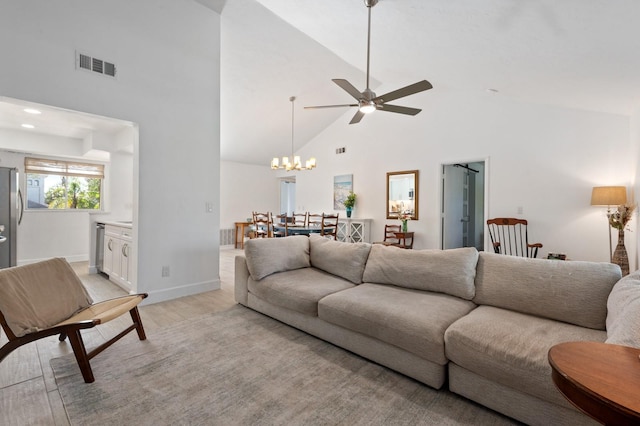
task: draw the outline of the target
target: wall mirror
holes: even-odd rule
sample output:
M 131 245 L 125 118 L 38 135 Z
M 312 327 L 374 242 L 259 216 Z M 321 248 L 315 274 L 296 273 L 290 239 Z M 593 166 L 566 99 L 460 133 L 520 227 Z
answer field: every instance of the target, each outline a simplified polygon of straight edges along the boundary
M 387 172 L 387 188 L 386 219 L 398 219 L 400 215 L 408 215 L 413 221 L 418 219 L 418 181 L 419 170 L 412 170 L 411 171 Z

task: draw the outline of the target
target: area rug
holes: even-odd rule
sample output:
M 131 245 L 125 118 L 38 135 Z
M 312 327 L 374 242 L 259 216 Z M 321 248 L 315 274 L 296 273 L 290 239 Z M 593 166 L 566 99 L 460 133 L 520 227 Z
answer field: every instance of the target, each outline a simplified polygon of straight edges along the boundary
M 273 425 L 495 425 L 517 424 L 512 420 L 444 390 L 437 391 L 409 378 L 263 315 L 238 305 L 225 312 L 203 316 L 193 321 L 183 322 L 156 333 L 147 333 L 148 341 L 129 340 L 118 343 L 91 360 L 96 382 L 85 384 L 72 354 L 51 360 L 56 382 L 71 424 L 76 425 Z

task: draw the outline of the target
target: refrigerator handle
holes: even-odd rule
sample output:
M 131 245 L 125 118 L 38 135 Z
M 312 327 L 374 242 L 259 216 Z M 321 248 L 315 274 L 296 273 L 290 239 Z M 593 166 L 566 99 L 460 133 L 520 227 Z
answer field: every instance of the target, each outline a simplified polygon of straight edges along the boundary
M 20 225 L 23 217 L 24 209 L 24 202 L 21 190 L 19 189 L 18 188 L 19 205 L 20 213 L 19 211 L 18 225 Z

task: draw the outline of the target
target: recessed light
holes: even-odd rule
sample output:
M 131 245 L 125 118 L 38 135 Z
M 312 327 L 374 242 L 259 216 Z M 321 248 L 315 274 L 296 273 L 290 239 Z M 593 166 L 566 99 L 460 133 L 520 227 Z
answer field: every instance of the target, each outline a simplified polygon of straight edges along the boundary
M 30 129 L 34 129 L 35 127 L 35 126 L 31 124 L 26 124 L 27 123 L 20 125 L 24 128 Z
M 38 110 L 33 108 L 25 108 L 23 111 L 27 113 L 37 115 L 41 114 L 41 111 Z

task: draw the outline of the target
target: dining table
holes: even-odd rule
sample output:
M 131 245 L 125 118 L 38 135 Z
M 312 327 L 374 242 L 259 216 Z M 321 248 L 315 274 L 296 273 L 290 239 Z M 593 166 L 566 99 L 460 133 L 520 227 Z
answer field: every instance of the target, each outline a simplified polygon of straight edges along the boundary
M 289 225 L 286 227 L 283 225 L 275 225 L 274 223 L 273 229 L 274 227 L 274 232 L 278 232 L 287 233 L 287 235 L 308 235 L 312 233 L 321 233 L 322 229 L 321 226 L 315 226 L 293 225 Z

